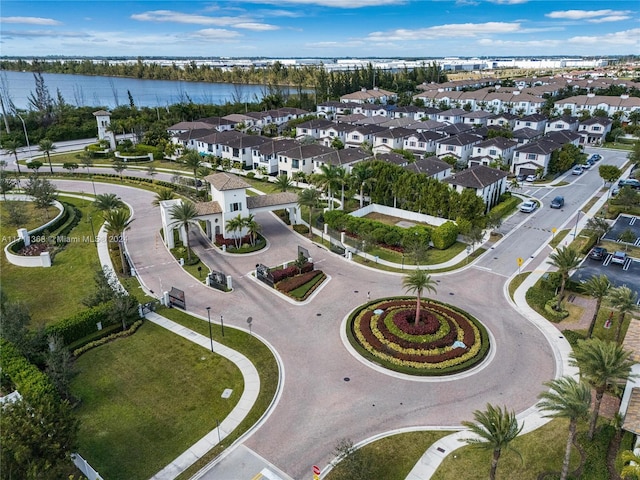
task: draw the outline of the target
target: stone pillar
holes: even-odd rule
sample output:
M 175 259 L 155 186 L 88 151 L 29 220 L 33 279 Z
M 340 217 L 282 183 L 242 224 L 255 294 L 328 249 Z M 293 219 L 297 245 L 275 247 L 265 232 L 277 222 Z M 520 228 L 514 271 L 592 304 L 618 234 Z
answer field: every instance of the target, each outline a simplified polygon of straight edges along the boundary
M 42 262 L 42 267 L 51 267 L 52 263 L 51 258 L 49 252 L 43 252 L 40 254 L 41 264 Z
M 227 289 L 231 290 L 233 287 L 232 277 L 231 275 L 227 275 L 226 277 Z
M 343 245 L 345 244 L 345 232 L 341 232 L 340 240 Z
M 17 230 L 17 235 L 23 240 L 24 244 L 25 247 L 30 245 L 30 237 L 27 229 L 23 228 L 21 228 Z
M 175 248 L 174 235 L 174 231 L 172 227 L 167 226 L 165 229 L 165 241 L 168 248 L 171 249 Z
M 324 223 L 323 227 L 323 231 L 326 236 L 328 233 L 328 224 L 326 223 Z

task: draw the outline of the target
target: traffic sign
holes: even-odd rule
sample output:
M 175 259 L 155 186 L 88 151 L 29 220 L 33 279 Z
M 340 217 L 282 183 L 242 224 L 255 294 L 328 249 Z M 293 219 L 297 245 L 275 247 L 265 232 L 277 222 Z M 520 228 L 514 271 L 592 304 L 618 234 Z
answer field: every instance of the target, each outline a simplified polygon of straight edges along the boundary
M 317 465 L 313 465 L 312 468 L 313 474 L 316 475 L 320 475 L 320 469 Z
M 314 474 L 313 479 L 314 480 L 320 480 L 320 476 L 318 474 Z
M 519 267 L 522 266 L 524 260 L 522 259 L 524 258 L 518 257 L 517 260 L 517 264 Z
M 554 234 L 558 231 L 557 230 L 554 226 L 552 229 L 552 233 Z

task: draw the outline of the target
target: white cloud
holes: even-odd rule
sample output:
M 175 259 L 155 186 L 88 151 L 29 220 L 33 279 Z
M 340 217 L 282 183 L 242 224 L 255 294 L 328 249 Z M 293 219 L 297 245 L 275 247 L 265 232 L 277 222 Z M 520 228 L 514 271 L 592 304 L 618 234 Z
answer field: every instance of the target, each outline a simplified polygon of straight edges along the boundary
M 5 17 L 1 19 L 3 23 L 19 24 L 40 25 L 48 25 L 50 26 L 61 25 L 62 23 L 56 20 L 48 18 L 34 17 Z
M 640 38 L 640 28 L 639 28 L 602 35 L 592 36 L 578 36 L 567 39 L 567 43 L 578 44 L 600 45 L 604 44 L 616 46 L 632 46 L 637 47 L 638 42 L 638 38 Z
M 86 36 L 86 34 L 79 32 L 70 32 L 72 31 L 65 32 L 50 30 L 28 30 L 10 31 L 4 30 L 2 33 L 3 37 L 7 38 L 12 37 L 21 37 L 25 38 L 34 37 L 55 37 L 53 38 L 62 37 L 67 37 L 69 38 L 78 37 L 80 38 Z
M 558 40 L 543 40 L 521 41 L 498 40 L 492 39 L 480 39 L 477 43 L 482 46 L 487 47 L 496 48 L 522 49 L 537 48 L 554 48 L 560 46 L 562 42 Z
M 400 29 L 384 32 L 372 32 L 367 37 L 372 40 L 381 40 L 386 39 L 390 41 L 399 40 L 416 40 L 449 37 L 453 38 L 460 37 L 471 37 L 492 34 L 498 34 L 519 33 L 521 29 L 520 23 L 489 22 L 478 24 L 469 23 L 463 24 L 450 24 L 412 30 L 408 29 Z
M 358 40 L 353 40 L 349 41 L 330 41 L 316 42 L 306 43 L 304 47 L 315 48 L 340 48 L 349 47 L 347 48 L 356 47 L 360 47 L 366 45 L 365 42 Z
M 230 16 L 210 16 L 190 14 L 168 10 L 155 10 L 131 15 L 132 19 L 140 21 L 155 22 L 168 22 L 185 24 L 222 26 L 249 29 L 250 30 L 277 30 L 279 27 L 254 21 L 252 18 L 243 16 L 234 17 Z
M 492 3 L 503 5 L 514 5 L 527 3 L 530 1 L 528 0 L 488 0 Z
M 610 16 L 603 17 L 596 19 L 594 19 L 586 20 L 590 23 L 598 23 L 615 22 L 620 21 L 627 20 L 631 18 L 631 16 L 619 15 L 612 15 Z
M 563 19 L 578 20 L 591 19 L 599 17 L 618 16 L 626 16 L 633 12 L 627 11 L 617 11 L 609 9 L 603 10 L 577 10 L 555 11 L 546 14 L 547 17 L 557 19 Z
M 192 36 L 195 38 L 205 40 L 231 40 L 242 36 L 239 32 L 223 29 L 202 29 L 195 32 Z

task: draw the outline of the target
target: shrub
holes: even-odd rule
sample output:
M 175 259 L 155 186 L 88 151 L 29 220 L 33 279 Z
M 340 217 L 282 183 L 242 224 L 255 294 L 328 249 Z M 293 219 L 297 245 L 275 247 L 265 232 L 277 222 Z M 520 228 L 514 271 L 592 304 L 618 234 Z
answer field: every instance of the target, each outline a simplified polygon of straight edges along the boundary
M 569 312 L 565 310 L 556 310 L 555 308 L 557 304 L 557 298 L 550 298 L 545 304 L 544 309 L 545 313 L 545 317 L 549 320 L 555 323 L 562 321 L 565 318 L 569 316 Z
M 312 271 L 306 272 L 305 273 L 291 277 L 285 279 L 276 284 L 276 289 L 285 293 L 290 292 L 304 285 L 309 282 L 317 276 L 322 274 L 322 270 L 316 270 Z
M 448 221 L 433 230 L 431 234 L 431 239 L 435 248 L 437 249 L 444 250 L 448 248 L 455 243 L 458 235 L 458 228 L 452 221 Z
M 50 325 L 46 328 L 46 334 L 58 336 L 63 340 L 64 345 L 68 345 L 92 334 L 97 331 L 96 323 L 101 322 L 104 328 L 117 322 L 110 319 L 109 313 L 112 307 L 111 303 L 109 302 L 88 309 L 66 318 L 54 324 Z
M 57 396 L 55 388 L 47 376 L 25 358 L 13 344 L 3 339 L 0 339 L 0 367 L 4 375 L 8 376 L 22 396 L 27 400 L 39 398 L 44 395 L 50 396 L 55 398 Z
M 298 233 L 301 234 L 307 234 L 309 233 L 309 229 L 308 226 L 300 224 L 295 224 L 297 225 L 293 225 L 293 230 Z
M 563 330 L 562 333 L 571 346 L 574 347 L 576 346 L 579 340 L 583 340 L 585 339 L 584 335 L 579 332 L 571 330 Z
M 295 265 L 291 265 L 285 268 L 277 269 L 271 271 L 275 284 L 281 281 L 286 278 L 292 277 L 298 274 L 298 269 Z M 302 268 L 300 273 L 305 273 L 313 270 L 314 266 L 313 263 L 307 262 Z
M 73 355 L 77 357 L 86 352 L 96 347 L 103 345 L 112 341 L 118 338 L 125 337 L 135 333 L 139 327 L 143 324 L 143 320 L 141 319 L 132 324 L 132 325 L 128 330 L 124 331 L 119 331 L 115 333 L 103 337 L 97 340 L 89 342 L 73 351 Z
M 501 195 L 501 203 L 498 204 L 490 210 L 489 215 L 494 215 L 502 218 L 508 214 L 515 209 L 520 202 L 520 199 L 509 195 L 503 199 Z

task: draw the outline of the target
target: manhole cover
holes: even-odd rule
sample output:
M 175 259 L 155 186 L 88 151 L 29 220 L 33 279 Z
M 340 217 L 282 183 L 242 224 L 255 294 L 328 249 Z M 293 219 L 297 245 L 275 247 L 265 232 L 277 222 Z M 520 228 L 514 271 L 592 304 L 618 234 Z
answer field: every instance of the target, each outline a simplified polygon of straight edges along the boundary
M 316 313 L 316 317 L 317 315 L 318 317 L 322 315 L 321 313 Z
M 225 399 L 230 398 L 231 395 L 233 390 L 231 389 L 225 389 L 222 394 L 221 397 Z
M 348 377 L 344 377 L 344 381 L 347 382 L 351 381 L 350 380 L 350 378 Z

